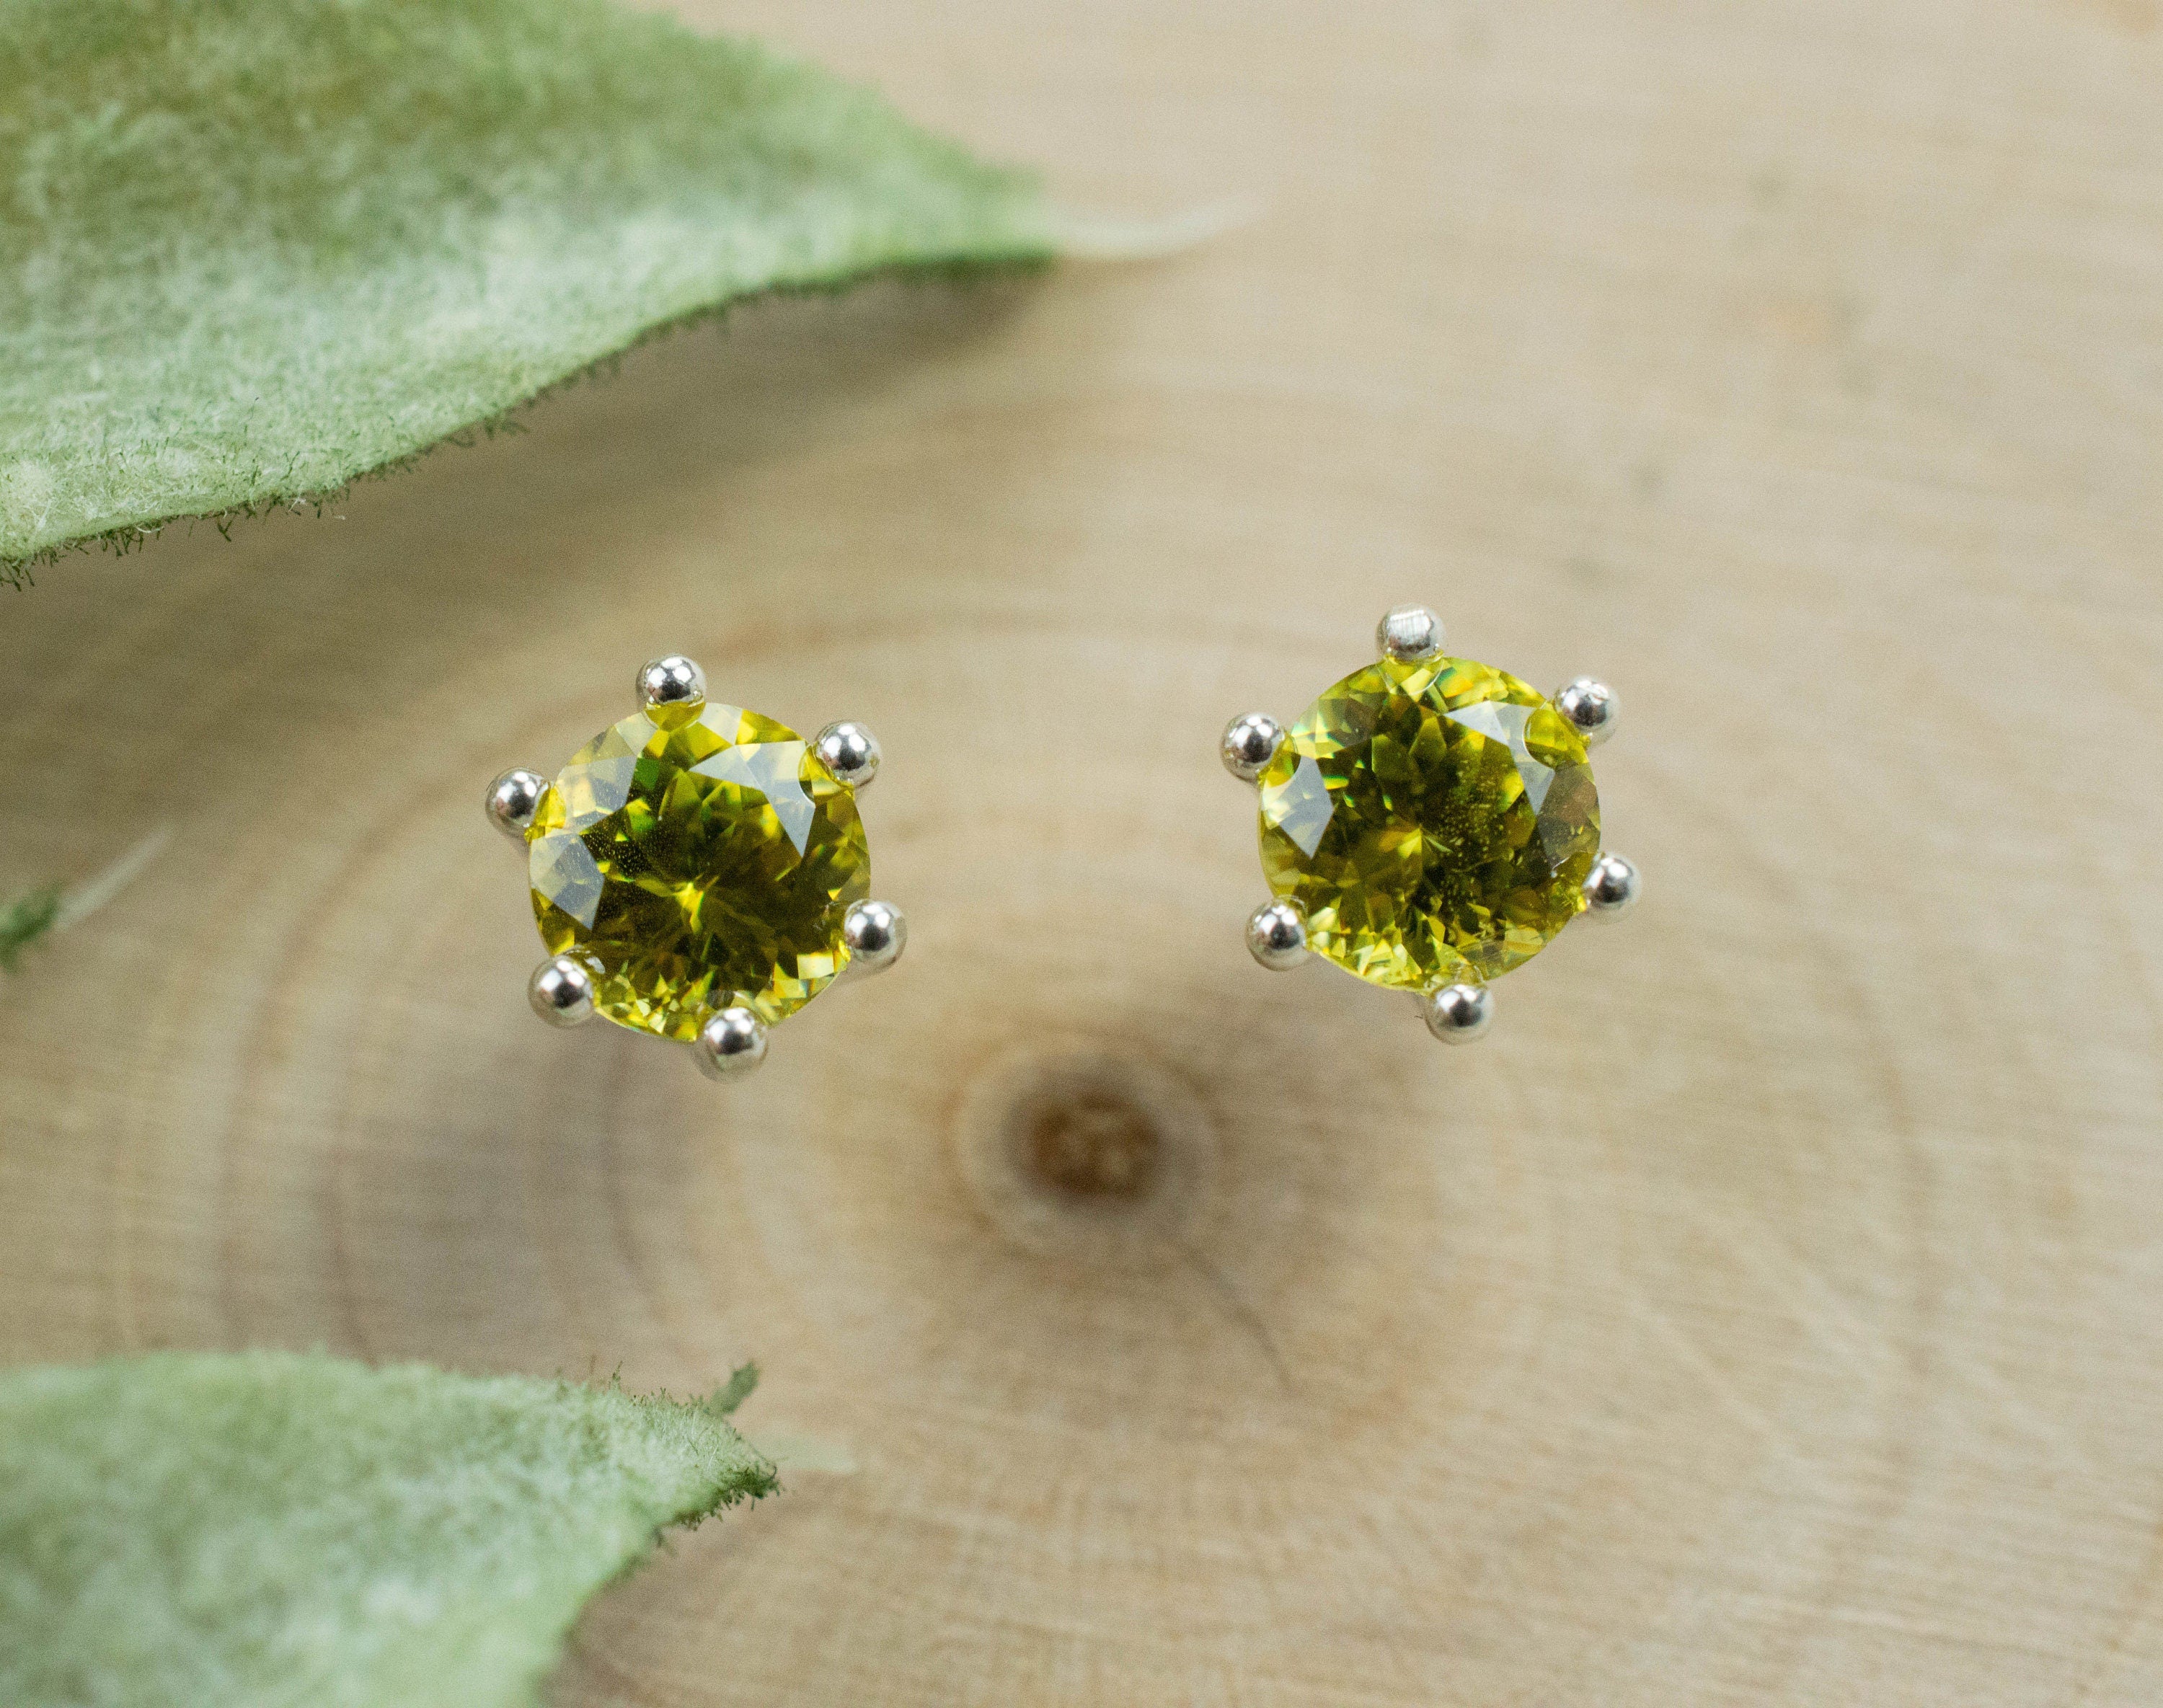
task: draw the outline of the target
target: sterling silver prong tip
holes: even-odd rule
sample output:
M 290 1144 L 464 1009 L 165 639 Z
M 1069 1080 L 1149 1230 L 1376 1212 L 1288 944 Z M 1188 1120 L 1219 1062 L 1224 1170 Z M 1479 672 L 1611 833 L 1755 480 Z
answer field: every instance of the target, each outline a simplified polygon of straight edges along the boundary
M 1459 1045 L 1475 1041 L 1487 1031 L 1493 1019 L 1493 1002 L 1490 988 L 1481 984 L 1453 983 L 1437 988 L 1423 999 L 1422 1007 L 1427 1028 L 1435 1037 L 1446 1044 Z
M 767 1030 L 750 1009 L 731 1007 L 715 1013 L 700 1030 L 693 1047 L 700 1068 L 709 1077 L 720 1081 L 740 1079 L 756 1071 L 764 1060 L 767 1042 Z
M 1220 756 L 1228 773 L 1244 782 L 1253 783 L 1277 753 L 1285 738 L 1285 731 L 1275 719 L 1262 712 L 1243 715 L 1228 723 L 1220 741 Z
M 706 696 L 706 681 L 703 672 L 694 662 L 680 655 L 671 655 L 650 661 L 638 673 L 637 689 L 643 709 L 649 713 L 672 706 L 703 703 Z
M 547 781 L 537 773 L 523 768 L 513 768 L 500 774 L 490 784 L 484 805 L 490 822 L 508 838 L 523 843 Z
M 1598 746 L 1614 734 L 1619 717 L 1619 700 L 1610 686 L 1593 678 L 1580 676 L 1561 688 L 1553 697 L 1553 705 L 1577 730 L 1588 747 Z
M 1616 853 L 1601 853 L 1581 887 L 1586 903 L 1586 918 L 1608 919 L 1617 916 L 1635 904 L 1642 892 L 1642 879 L 1633 862 Z
M 846 911 L 843 925 L 843 938 L 851 956 L 844 976 L 869 976 L 888 969 L 900 958 L 907 942 L 907 922 L 901 910 L 889 903 L 872 899 L 856 903 Z
M 1376 631 L 1377 646 L 1387 658 L 1414 663 L 1438 657 L 1443 651 L 1445 632 L 1443 622 L 1435 611 L 1420 605 L 1405 605 L 1394 608 L 1381 619 Z
M 536 1014 L 553 1025 L 565 1027 L 577 1025 L 592 1019 L 594 1014 L 594 982 L 590 969 L 570 956 L 556 956 L 541 963 L 529 982 L 529 999 Z
M 877 774 L 882 757 L 880 745 L 869 729 L 859 722 L 843 720 L 829 725 L 818 736 L 814 747 L 820 760 L 838 780 L 858 790 L 869 786 Z
M 1251 915 L 1247 930 L 1248 946 L 1257 963 L 1271 971 L 1289 971 L 1304 963 L 1309 956 L 1304 916 L 1297 906 L 1289 900 L 1280 899 L 1264 904 Z

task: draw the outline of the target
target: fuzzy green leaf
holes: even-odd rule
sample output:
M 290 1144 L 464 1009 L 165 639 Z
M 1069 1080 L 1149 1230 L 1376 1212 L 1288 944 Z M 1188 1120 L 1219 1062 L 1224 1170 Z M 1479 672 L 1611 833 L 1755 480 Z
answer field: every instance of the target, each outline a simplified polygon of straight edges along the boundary
M 0 1700 L 13 1708 L 167 1708 L 181 1703 L 229 1708 L 488 1708 L 528 1702 L 583 1601 L 651 1548 L 659 1529 L 772 1489 L 773 1470 L 736 1435 L 711 1404 L 678 1404 L 559 1382 L 453 1376 L 416 1365 L 374 1370 L 319 1355 L 164 1354 L 90 1366 L 0 1372 Z
M 0 0 L 0 574 L 97 537 L 121 542 L 165 519 L 268 506 L 326 493 L 501 413 L 661 327 L 760 291 L 833 288 L 879 271 L 1036 262 L 1050 253 L 1049 219 L 1029 183 L 911 127 L 879 98 L 759 48 L 589 0 Z

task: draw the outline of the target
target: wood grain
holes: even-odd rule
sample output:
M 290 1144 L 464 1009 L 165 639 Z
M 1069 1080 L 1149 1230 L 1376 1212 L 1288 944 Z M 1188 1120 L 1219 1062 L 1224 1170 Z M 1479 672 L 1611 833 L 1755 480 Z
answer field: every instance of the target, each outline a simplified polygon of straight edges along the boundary
M 164 821 L 173 846 L 124 897 L 36 956 L 0 1009 L 0 1356 L 270 1344 L 697 1389 L 753 1354 L 768 1372 L 746 1422 L 795 1455 L 786 1497 L 691 1537 L 594 1610 L 558 1690 L 563 1704 L 2144 1704 L 2163 1696 L 2163 1098 L 2155 683 L 2163 665 L 2163 42 L 2153 1 L 1286 4 L 748 0 L 697 13 L 814 53 L 986 149 L 1042 161 L 1073 204 L 1151 214 L 1252 196 L 1260 219 L 1186 259 L 1001 287 L 770 306 L 650 349 L 500 440 L 358 491 L 338 511 L 60 565 L 0 607 L 1 875 L 88 873 Z M 1444 1053 L 1398 1005 L 1332 972 L 1265 976 L 1238 941 L 1259 886 L 1249 803 L 1216 767 L 1216 731 L 1250 705 L 1291 714 L 1362 656 L 1380 609 L 1414 596 L 1442 606 L 1463 649 L 1543 683 L 1593 668 L 1620 685 L 1627 725 L 1600 762 L 1610 839 L 1646 867 L 1648 900 L 1623 928 L 1576 931 L 1505 986 L 1491 1040 Z M 862 716 L 889 753 L 867 809 L 880 888 L 913 919 L 904 968 L 792 1020 L 760 1080 L 725 1095 L 639 1040 L 535 1025 L 521 988 L 536 951 L 516 862 L 480 822 L 479 789 L 505 763 L 554 764 L 620 709 L 640 658 L 688 649 L 728 694 L 800 726 Z M 1063 1197 L 1045 1175 L 1111 1147 L 1145 1164 Z M 837 650 L 835 610 L 879 638 Z

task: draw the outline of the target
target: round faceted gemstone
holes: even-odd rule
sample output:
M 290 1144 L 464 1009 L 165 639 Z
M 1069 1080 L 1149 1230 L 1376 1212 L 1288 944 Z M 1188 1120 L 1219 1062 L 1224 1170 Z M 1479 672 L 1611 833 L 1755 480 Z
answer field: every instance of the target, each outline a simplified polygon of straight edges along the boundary
M 711 703 L 626 717 L 582 748 L 543 794 L 528 834 L 530 882 L 539 932 L 552 953 L 578 955 L 596 970 L 595 1011 L 625 1026 L 689 1041 L 715 1009 L 741 1004 L 771 1024 L 797 1010 L 830 982 L 848 961 L 842 926 L 848 906 L 868 894 L 869 854 L 852 794 L 793 731 L 758 715 Z
M 1536 955 L 1585 904 L 1579 888 L 1599 851 L 1598 800 L 1582 736 L 1549 700 L 1520 679 L 1474 662 L 1443 657 L 1417 663 L 1383 660 L 1337 683 L 1297 721 L 1260 780 L 1262 861 L 1273 890 L 1303 909 L 1310 948 L 1370 982 L 1415 989 L 1491 978 Z

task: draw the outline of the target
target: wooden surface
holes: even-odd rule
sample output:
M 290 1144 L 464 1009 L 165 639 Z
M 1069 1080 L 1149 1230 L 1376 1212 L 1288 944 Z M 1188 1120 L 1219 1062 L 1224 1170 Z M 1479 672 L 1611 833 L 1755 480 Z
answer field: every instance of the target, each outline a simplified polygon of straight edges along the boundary
M 269 1344 L 699 1389 L 755 1354 L 768 1375 L 745 1421 L 793 1458 L 786 1497 L 683 1539 L 584 1622 L 558 1695 L 570 1705 L 2135 1705 L 2163 1697 L 2163 1221 L 2156 685 L 2163 663 L 2163 41 L 2155 2 L 1287 5 L 761 0 L 699 10 L 819 55 L 989 150 L 1044 162 L 1070 203 L 1149 215 L 1253 196 L 1260 219 L 1191 256 L 968 294 L 924 290 L 765 309 L 649 350 L 503 439 L 359 491 L 339 509 L 60 565 L 0 607 L 1 876 L 90 873 L 163 822 L 172 845 L 134 888 L 7 982 L 0 1028 L 0 1355 Z M 790 1021 L 758 1082 L 725 1094 L 667 1051 L 603 1027 L 558 1036 L 525 1009 L 535 944 L 516 858 L 481 824 L 480 787 L 506 763 L 553 765 L 625 705 L 633 666 L 672 646 L 702 658 L 720 692 L 804 727 L 854 715 L 883 735 L 888 768 L 867 804 L 878 883 L 914 921 L 903 969 Z M 1250 705 L 1291 715 L 1363 656 L 1379 610 L 1411 597 L 1443 607 L 1462 649 L 1546 684 L 1590 668 L 1620 685 L 1626 722 L 1599 763 L 1610 841 L 1644 865 L 1649 899 L 1625 927 L 1576 930 L 1505 985 L 1490 1041 L 1445 1053 L 1401 1005 L 1328 971 L 1266 977 L 1239 942 L 1260 887 L 1249 800 L 1217 768 L 1218 728 Z M 837 649 L 837 610 L 878 640 Z

